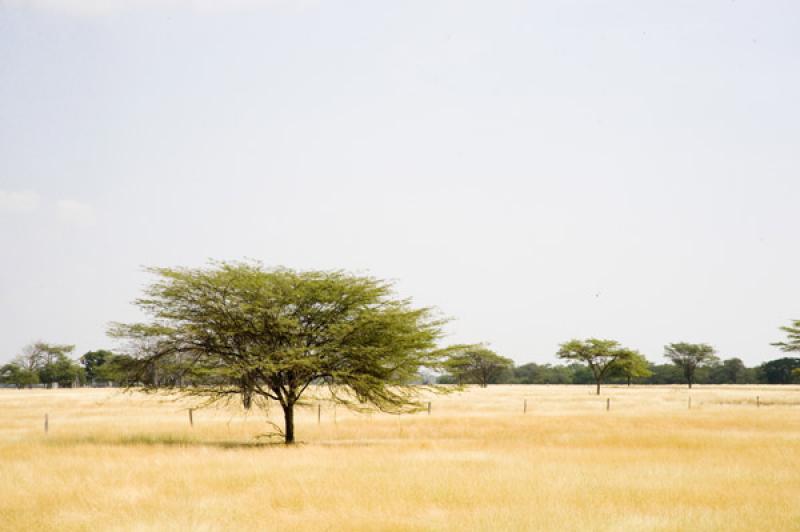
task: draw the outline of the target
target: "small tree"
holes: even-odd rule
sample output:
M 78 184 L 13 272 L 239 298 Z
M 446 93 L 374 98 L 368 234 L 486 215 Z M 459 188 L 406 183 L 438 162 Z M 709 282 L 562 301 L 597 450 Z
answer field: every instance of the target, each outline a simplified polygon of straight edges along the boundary
M 284 442 L 294 443 L 294 411 L 304 392 L 314 382 L 328 387 L 334 400 L 353 408 L 370 407 L 395 414 L 422 408 L 415 396 L 417 388 L 411 385 L 422 367 L 438 367 L 443 353 L 435 348 L 443 322 L 433 318 L 431 308 L 412 308 L 408 300 L 395 298 L 388 282 L 341 272 L 299 271 L 284 269 L 266 269 L 256 263 L 215 263 L 210 268 L 190 269 L 157 268 L 149 270 L 160 278 L 146 290 L 146 296 L 136 302 L 153 319 L 149 323 L 112 326 L 111 335 L 130 340 L 137 373 L 130 379 L 140 381 L 161 364 L 203 376 L 203 386 L 177 388 L 184 395 L 202 396 L 210 403 L 238 396 L 247 410 L 255 403 L 279 402 L 284 415 Z M 144 386 L 151 391 L 159 385 L 157 377 Z M 179 381 L 172 379 L 161 386 L 180 387 Z
M 697 368 L 709 366 L 716 364 L 719 360 L 715 354 L 714 350 L 710 345 L 704 344 L 694 344 L 682 342 L 665 345 L 665 357 L 672 361 L 675 365 L 681 369 L 689 388 L 692 388 Z
M 83 369 L 78 364 L 63 353 L 58 353 L 53 359 L 42 367 L 39 371 L 39 377 L 40 381 L 50 387 L 55 383 L 60 387 L 71 387 L 77 382 L 83 382 L 84 378 L 84 374 Z
M 619 359 L 613 366 L 611 372 L 613 376 L 618 376 L 626 379 L 627 386 L 631 386 L 632 379 L 649 378 L 654 374 L 649 367 L 649 363 L 643 355 L 636 351 L 631 351 L 630 356 Z
M 622 347 L 616 341 L 591 338 L 584 341 L 574 339 L 562 344 L 557 354 L 558 358 L 580 362 L 586 364 L 591 372 L 596 384 L 596 392 L 599 396 L 601 383 L 611 372 L 623 362 L 634 356 L 636 352 Z
M 29 370 L 15 363 L 9 363 L 0 368 L 0 383 L 15 385 L 17 388 L 30 387 L 34 384 L 38 384 L 39 382 L 38 374 L 34 371 Z
M 86 378 L 90 383 L 94 383 L 95 380 L 99 378 L 99 372 L 101 367 L 109 361 L 110 361 L 113 355 L 110 351 L 104 350 L 97 350 L 95 351 L 90 351 L 81 356 L 79 360 L 84 369 Z
M 49 389 L 56 382 L 69 385 L 80 372 L 75 372 L 74 363 L 69 357 L 75 346 L 63 344 L 53 344 L 37 341 L 26 346 L 21 354 L 15 358 L 14 363 L 25 370 L 36 373 L 38 377 L 38 382 L 45 383 Z M 70 374 L 69 380 L 66 375 Z
M 446 360 L 444 364 L 445 369 L 450 373 L 459 384 L 470 383 L 476 383 L 485 388 L 504 371 L 513 368 L 513 360 L 503 357 L 483 346 L 469 346 L 457 351 Z

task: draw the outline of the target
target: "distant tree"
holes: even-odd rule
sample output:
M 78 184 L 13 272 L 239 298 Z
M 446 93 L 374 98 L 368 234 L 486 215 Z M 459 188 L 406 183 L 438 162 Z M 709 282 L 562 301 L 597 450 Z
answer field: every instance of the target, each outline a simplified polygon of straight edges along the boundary
M 79 360 L 84 369 L 87 380 L 92 383 L 99 378 L 98 370 L 114 356 L 110 351 L 104 350 L 97 350 L 95 351 L 90 351 L 81 356 Z
M 630 387 L 632 379 L 644 379 L 652 376 L 653 372 L 649 368 L 649 363 L 645 357 L 636 351 L 631 351 L 630 356 L 621 359 L 614 364 L 609 376 L 618 376 L 624 378 Z
M 665 357 L 672 361 L 675 365 L 681 369 L 689 388 L 691 388 L 695 380 L 695 374 L 698 367 L 702 367 L 710 365 L 718 361 L 713 348 L 709 345 L 705 344 L 694 344 L 682 342 L 665 345 Z
M 490 383 L 497 379 L 503 372 L 513 368 L 513 361 L 499 355 L 493 351 L 483 346 L 468 346 L 453 353 L 444 363 L 445 368 L 459 384 L 476 383 L 485 388 Z
M 800 368 L 800 358 L 782 358 L 770 361 L 761 365 L 761 371 L 766 382 L 770 384 L 789 384 L 793 382 L 793 374 L 794 370 Z
M 800 320 L 794 320 L 792 325 L 780 327 L 781 330 L 787 333 L 787 341 L 774 343 L 771 345 L 779 347 L 783 352 L 800 352 Z
M 718 384 L 734 384 L 746 382 L 747 368 L 741 359 L 737 358 L 731 358 L 725 360 L 720 364 L 713 367 L 711 373 L 711 382 Z
M 116 383 L 123 385 L 132 385 L 135 381 L 134 379 L 137 374 L 138 363 L 136 359 L 128 355 L 122 354 L 111 354 L 102 365 L 96 368 L 96 379 L 107 382 Z
M 43 366 L 38 371 L 40 381 L 50 387 L 54 384 L 58 384 L 59 387 L 72 387 L 75 383 L 84 382 L 84 373 L 82 368 L 73 360 L 63 353 L 59 352 L 54 355 L 56 356 Z
M 70 364 L 74 365 L 73 361 L 69 358 L 69 354 L 74 350 L 74 346 L 63 344 L 51 344 L 41 341 L 37 341 L 24 347 L 22 353 L 13 360 L 14 364 L 26 370 L 37 374 L 39 382 L 46 384 L 48 388 L 54 383 L 59 382 L 64 383 L 63 375 L 74 373 L 73 378 L 80 375 L 80 372 L 75 372 L 75 368 L 69 368 Z
M 572 383 L 573 377 L 573 372 L 568 368 L 562 365 L 528 363 L 514 368 L 513 371 L 513 382 L 520 384 L 568 384 Z
M 0 383 L 5 384 L 10 384 L 16 386 L 17 388 L 30 387 L 34 384 L 38 384 L 39 382 L 38 374 L 15 363 L 8 363 L 0 368 Z
M 181 394 L 204 397 L 208 403 L 239 397 L 246 409 L 256 402 L 277 401 L 284 412 L 284 442 L 294 443 L 294 409 L 311 383 L 328 386 L 335 401 L 353 408 L 373 407 L 385 412 L 402 413 L 422 408 L 415 395 L 418 388 L 411 386 L 421 368 L 437 368 L 445 351 L 436 348 L 443 322 L 433 317 L 430 308 L 412 308 L 407 300 L 395 298 L 389 282 L 342 272 L 297 271 L 286 269 L 266 269 L 255 263 L 214 263 L 210 268 L 186 269 L 157 268 L 149 270 L 160 278 L 137 303 L 153 319 L 149 323 L 112 326 L 111 335 L 129 340 L 137 370 L 130 380 L 142 381 L 141 376 L 166 361 L 181 357 L 180 365 L 204 376 L 205 385 L 178 389 Z M 153 390 L 155 385 L 145 383 L 144 390 Z M 165 386 L 179 386 L 174 380 Z
M 792 370 L 792 382 L 795 383 L 800 383 L 800 368 L 796 368 Z
M 583 341 L 574 339 L 562 344 L 557 354 L 558 358 L 585 363 L 591 372 L 596 384 L 597 395 L 599 395 L 601 384 L 614 368 L 634 355 L 634 351 L 621 347 L 616 341 L 591 338 Z

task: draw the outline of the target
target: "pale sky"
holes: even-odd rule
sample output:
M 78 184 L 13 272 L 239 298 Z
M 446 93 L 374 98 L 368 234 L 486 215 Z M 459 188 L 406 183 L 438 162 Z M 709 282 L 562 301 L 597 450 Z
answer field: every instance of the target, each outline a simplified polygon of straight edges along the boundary
M 252 259 L 299 269 L 344 269 L 396 280 L 399 293 L 452 317 L 450 342 L 484 342 L 518 362 L 552 362 L 559 343 L 574 337 L 611 337 L 661 363 L 666 342 L 708 342 L 724 357 L 739 356 L 749 365 L 782 355 L 769 343 L 783 339 L 778 327 L 800 317 L 800 2 L 763 0 L 685 1 L 277 1 L 171 1 L 0 0 L 0 363 L 34 340 L 76 344 L 76 353 L 115 345 L 104 335 L 108 322 L 140 319 L 132 303 L 149 279 L 142 266 L 202 266 L 209 259 Z

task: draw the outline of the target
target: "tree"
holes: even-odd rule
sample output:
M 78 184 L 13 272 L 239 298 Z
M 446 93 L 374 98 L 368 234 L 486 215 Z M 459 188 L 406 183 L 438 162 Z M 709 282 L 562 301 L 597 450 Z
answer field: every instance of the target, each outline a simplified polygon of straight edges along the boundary
M 772 384 L 789 384 L 793 382 L 793 370 L 800 368 L 800 358 L 782 358 L 763 363 L 761 367 L 762 374 L 767 383 Z
M 591 338 L 584 341 L 574 339 L 562 344 L 557 354 L 558 358 L 580 362 L 586 364 L 591 372 L 596 384 L 597 395 L 600 395 L 600 386 L 603 381 L 616 366 L 633 356 L 637 352 L 621 347 L 616 341 Z
M 716 357 L 714 349 L 710 345 L 704 344 L 694 344 L 682 342 L 665 345 L 665 357 L 682 370 L 685 379 L 690 389 L 695 379 L 695 374 L 698 367 L 705 367 L 717 363 L 719 359 Z
M 18 388 L 29 387 L 39 382 L 38 374 L 15 363 L 8 363 L 0 368 L 0 383 L 7 384 L 13 384 Z
M 180 394 L 205 397 L 207 404 L 238 396 L 247 410 L 255 403 L 265 406 L 270 400 L 280 403 L 284 416 L 283 436 L 287 444 L 294 442 L 294 408 L 312 382 L 328 386 L 334 401 L 352 408 L 373 408 L 397 414 L 422 408 L 415 395 L 418 388 L 410 385 L 422 367 L 437 368 L 445 351 L 436 349 L 444 321 L 434 318 L 430 308 L 412 308 L 408 300 L 395 298 L 390 282 L 343 272 L 301 271 L 286 269 L 266 269 L 258 263 L 222 263 L 203 268 L 156 268 L 149 270 L 159 277 L 136 303 L 153 319 L 148 323 L 113 325 L 111 335 L 126 339 L 136 360 L 134 380 L 164 363 L 203 376 L 203 385 L 179 389 Z M 143 385 L 146 391 L 158 386 L 154 383 Z M 174 388 L 179 384 L 173 381 L 161 384 Z
M 800 352 L 800 320 L 794 320 L 792 324 L 793 325 L 780 327 L 780 330 L 786 332 L 788 337 L 786 342 L 777 342 L 770 345 L 779 347 L 783 352 Z
M 718 384 L 732 384 L 743 383 L 746 379 L 747 369 L 742 360 L 738 358 L 725 359 L 721 364 L 712 367 L 711 382 Z
M 100 368 L 109 361 L 114 355 L 110 351 L 104 350 L 97 350 L 95 351 L 90 351 L 81 356 L 79 360 L 84 369 L 87 380 L 92 383 L 99 377 Z
M 132 385 L 131 377 L 136 374 L 136 360 L 127 355 L 121 354 L 111 354 L 102 365 L 96 368 L 95 378 L 103 381 L 125 385 Z
M 505 371 L 512 369 L 514 365 L 512 360 L 502 356 L 483 346 L 468 346 L 457 349 L 444 363 L 445 368 L 455 379 L 459 384 L 468 383 L 476 383 L 485 388 L 488 384 L 493 382 Z
M 619 376 L 625 378 L 628 386 L 630 386 L 632 379 L 647 378 L 651 377 L 653 373 L 649 368 L 649 363 L 643 355 L 636 351 L 631 351 L 630 356 L 621 358 L 613 365 L 610 376 Z
M 21 368 L 38 374 L 38 382 L 45 383 L 49 389 L 55 382 L 70 384 L 80 373 L 70 366 L 75 364 L 68 356 L 74 349 L 74 345 L 58 344 L 53 344 L 37 341 L 24 347 L 22 353 L 12 362 Z M 72 379 L 65 380 L 68 374 L 72 374 Z
M 57 353 L 53 359 L 42 367 L 38 372 L 40 381 L 50 387 L 55 383 L 60 387 L 72 387 L 75 383 L 84 381 L 84 374 L 83 370 L 78 364 L 63 353 Z

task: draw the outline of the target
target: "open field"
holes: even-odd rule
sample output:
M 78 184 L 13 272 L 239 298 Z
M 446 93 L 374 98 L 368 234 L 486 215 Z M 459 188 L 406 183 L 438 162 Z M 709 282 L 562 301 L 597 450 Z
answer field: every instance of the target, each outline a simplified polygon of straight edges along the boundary
M 701 386 L 692 390 L 692 410 L 688 409 L 689 391 L 681 387 L 606 387 L 598 398 L 588 386 L 497 386 L 432 398 L 432 412 L 399 417 L 350 413 L 323 405 L 318 426 L 316 404 L 297 413 L 298 446 L 271 445 L 254 437 L 269 430 L 261 414 L 243 415 L 232 408 L 194 412 L 194 428 L 189 427 L 186 403 L 104 390 L 0 390 L 0 529 L 7 530 L 220 530 L 352 530 L 467 529 L 490 530 L 800 530 L 800 387 L 736 386 Z M 43 432 L 44 413 L 49 415 L 49 434 Z M 611 410 L 606 412 L 606 398 L 611 397 Z M 279 408 L 270 413 L 278 423 Z

